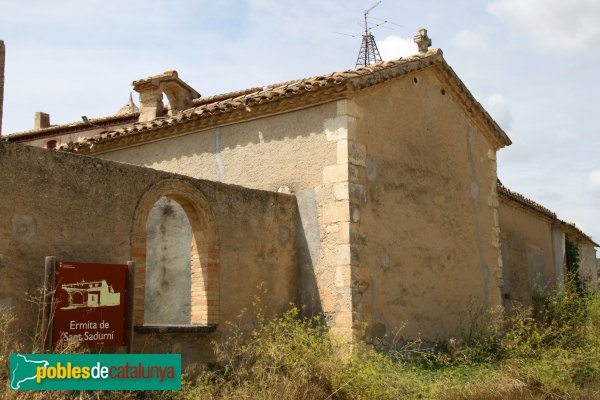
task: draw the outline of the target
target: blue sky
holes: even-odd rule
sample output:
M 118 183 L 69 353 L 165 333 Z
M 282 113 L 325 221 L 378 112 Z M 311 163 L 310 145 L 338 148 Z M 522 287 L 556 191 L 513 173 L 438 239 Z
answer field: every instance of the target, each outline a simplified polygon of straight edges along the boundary
M 131 81 L 172 69 L 204 96 L 354 67 L 361 37 L 351 38 L 333 32 L 359 33 L 362 10 L 371 6 L 375 0 L 312 0 L 138 1 L 76 1 L 0 0 L 0 38 L 6 42 L 7 56 L 3 133 L 31 129 L 34 111 L 50 112 L 52 124 L 78 121 L 81 115 L 100 117 L 115 113 L 128 99 Z M 411 36 L 421 27 L 428 28 L 434 47 L 442 48 L 449 64 L 515 143 L 499 153 L 498 176 L 506 185 L 556 211 L 562 219 L 573 221 L 600 242 L 600 125 L 595 121 L 599 112 L 600 0 L 475 0 L 406 2 L 385 0 L 370 15 L 400 24 L 374 30 L 384 60 L 417 52 Z

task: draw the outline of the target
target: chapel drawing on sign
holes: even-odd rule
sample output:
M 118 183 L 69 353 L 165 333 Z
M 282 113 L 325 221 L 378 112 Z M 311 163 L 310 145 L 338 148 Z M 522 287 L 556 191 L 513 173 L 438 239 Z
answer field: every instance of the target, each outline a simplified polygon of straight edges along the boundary
M 100 280 L 102 281 L 84 282 L 86 281 L 64 284 L 60 287 L 68 293 L 68 305 L 61 308 L 65 310 L 70 309 L 103 307 L 116 306 L 120 305 L 120 293 L 114 291 L 113 287 L 108 284 L 106 280 Z

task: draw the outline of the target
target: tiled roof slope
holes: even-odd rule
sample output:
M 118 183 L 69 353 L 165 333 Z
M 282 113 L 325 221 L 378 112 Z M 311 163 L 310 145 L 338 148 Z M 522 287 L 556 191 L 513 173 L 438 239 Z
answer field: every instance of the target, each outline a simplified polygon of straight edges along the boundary
M 258 88 L 223 95 L 215 96 L 211 99 L 198 99 L 194 101 L 195 106 L 174 115 L 132 125 L 118 129 L 106 131 L 76 143 L 61 146 L 60 150 L 79 152 L 85 154 L 93 153 L 120 147 L 119 141 L 124 145 L 133 145 L 149 140 L 157 140 L 173 135 L 185 134 L 193 129 L 204 129 L 224 123 L 231 123 L 256 118 L 269 107 L 277 107 L 277 112 L 287 111 L 346 97 L 351 92 L 369 87 L 412 72 L 431 67 L 436 71 L 443 81 L 451 87 L 456 99 L 464 105 L 467 113 L 481 121 L 490 133 L 491 138 L 499 148 L 510 144 L 510 139 L 476 100 L 445 61 L 441 50 L 433 49 L 425 53 L 354 69 Z
M 101 118 L 89 119 L 88 122 L 80 121 L 67 124 L 50 126 L 51 127 L 39 129 L 13 133 L 2 138 L 12 142 L 17 142 L 28 141 L 46 137 L 66 134 L 80 132 L 101 127 L 109 128 L 113 126 L 122 124 L 133 123 L 137 121 L 139 116 L 139 112 L 135 112 L 135 113 L 123 115 L 113 115 Z
M 246 89 L 232 92 L 224 93 L 206 97 L 202 97 L 192 100 L 192 103 L 194 106 L 198 106 L 221 101 L 253 93 L 260 91 L 264 89 L 263 87 L 254 87 L 252 88 Z
M 37 129 L 12 133 L 5 136 L 3 138 L 13 142 L 19 142 L 33 140 L 46 137 L 78 132 L 89 130 L 99 126 L 108 128 L 111 126 L 129 123 L 130 124 L 137 122 L 139 115 L 139 109 L 130 98 L 130 102 L 124 106 L 114 115 L 91 119 L 87 122 L 81 121 L 58 125 L 54 125 L 47 128 Z M 262 87 L 255 87 L 239 91 L 226 93 L 200 98 L 193 100 L 193 105 L 196 106 L 228 99 L 234 97 L 259 91 L 263 89 Z
M 552 220 L 555 224 L 559 225 L 569 233 L 574 236 L 587 241 L 596 246 L 600 246 L 594 242 L 592 238 L 579 229 L 575 224 L 564 221 L 558 218 L 556 214 L 538 203 L 522 195 L 507 188 L 498 180 L 498 194 L 501 199 L 505 199 L 516 203 L 525 208 L 540 214 Z
M 501 197 L 505 197 L 525 207 L 544 215 L 549 218 L 553 220 L 557 220 L 557 215 L 551 211 L 547 208 L 532 200 L 516 192 L 512 191 L 503 185 L 498 181 L 498 193 Z
M 569 222 L 559 219 L 558 218 L 557 222 L 567 233 L 580 239 L 587 241 L 597 247 L 600 247 L 598 243 L 594 242 L 592 238 L 586 234 L 580 229 L 572 222 Z

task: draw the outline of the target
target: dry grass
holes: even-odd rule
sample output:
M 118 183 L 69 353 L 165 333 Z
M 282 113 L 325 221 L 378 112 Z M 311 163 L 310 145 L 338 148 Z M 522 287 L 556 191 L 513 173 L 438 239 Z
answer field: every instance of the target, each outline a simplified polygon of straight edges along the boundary
M 8 392 L 7 384 L 0 399 L 252 399 L 408 399 L 485 400 L 600 399 L 600 296 L 580 293 L 568 287 L 561 296 L 553 295 L 546 300 L 543 312 L 535 320 L 525 309 L 507 320 L 491 315 L 472 324 L 477 327 L 469 340 L 463 343 L 455 340 L 427 347 L 418 341 L 380 351 L 365 344 L 356 345 L 351 356 L 342 356 L 341 346 L 333 340 L 319 318 L 306 318 L 294 307 L 276 319 L 266 319 L 258 312 L 252 329 L 244 329 L 232 322 L 229 335 L 214 346 L 217 362 L 199 371 L 188 371 L 184 378 L 183 390 L 179 392 L 44 392 Z M 3 381 L 7 382 L 8 353 L 26 350 L 14 328 L 17 320 L 8 310 L 0 310 L 0 365 Z

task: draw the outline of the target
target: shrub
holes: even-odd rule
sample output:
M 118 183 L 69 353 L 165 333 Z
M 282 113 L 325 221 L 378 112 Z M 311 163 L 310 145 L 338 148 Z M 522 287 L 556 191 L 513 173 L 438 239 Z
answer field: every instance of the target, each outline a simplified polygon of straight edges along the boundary
M 522 309 L 509 318 L 501 320 L 495 311 L 481 316 L 473 324 L 472 334 L 464 341 L 455 339 L 432 345 L 417 340 L 377 350 L 361 341 L 354 342 L 351 353 L 343 352 L 349 345 L 335 340 L 320 317 L 305 318 L 299 309 L 293 306 L 279 317 L 266 320 L 259 311 L 250 327 L 231 322 L 228 335 L 213 344 L 217 362 L 198 371 L 188 370 L 184 376 L 182 392 L 10 392 L 10 399 L 235 399 L 239 398 L 266 399 L 503 399 L 585 399 L 600 398 L 600 296 L 582 291 L 568 283 L 561 291 L 546 298 L 542 312 L 534 318 L 529 310 Z M 8 371 L 8 353 L 29 349 L 19 340 L 20 335 L 14 330 L 15 316 L 4 308 L 0 313 L 0 343 L 2 372 Z M 6 392 L 0 399 L 9 398 Z

